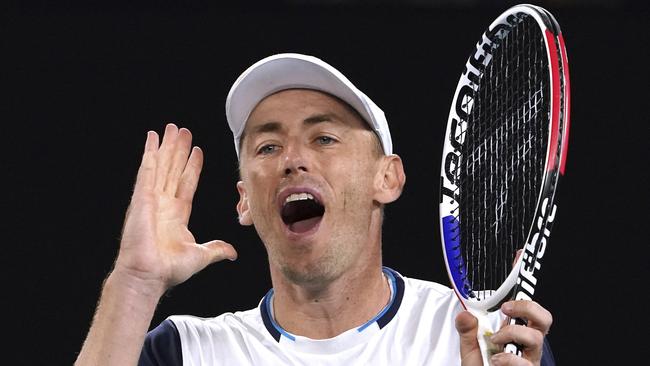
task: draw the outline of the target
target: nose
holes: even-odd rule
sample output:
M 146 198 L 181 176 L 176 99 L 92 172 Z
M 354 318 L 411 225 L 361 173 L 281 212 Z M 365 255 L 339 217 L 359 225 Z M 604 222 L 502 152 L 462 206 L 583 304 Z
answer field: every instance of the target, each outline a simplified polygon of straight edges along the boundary
M 285 148 L 285 154 L 283 159 L 283 163 L 284 175 L 288 176 L 292 174 L 296 174 L 309 171 L 307 161 L 304 150 L 297 144 L 288 144 Z

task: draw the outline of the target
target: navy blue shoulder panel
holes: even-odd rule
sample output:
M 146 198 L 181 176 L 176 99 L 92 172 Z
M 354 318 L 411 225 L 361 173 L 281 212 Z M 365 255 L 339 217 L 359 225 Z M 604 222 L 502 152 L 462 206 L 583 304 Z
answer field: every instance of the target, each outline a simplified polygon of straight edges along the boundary
M 540 364 L 540 366 L 554 366 L 556 365 L 552 351 L 548 340 L 545 336 L 544 340 L 542 358 Z
M 138 366 L 163 366 L 182 365 L 182 353 L 179 333 L 172 320 L 166 319 L 147 334 L 140 357 Z

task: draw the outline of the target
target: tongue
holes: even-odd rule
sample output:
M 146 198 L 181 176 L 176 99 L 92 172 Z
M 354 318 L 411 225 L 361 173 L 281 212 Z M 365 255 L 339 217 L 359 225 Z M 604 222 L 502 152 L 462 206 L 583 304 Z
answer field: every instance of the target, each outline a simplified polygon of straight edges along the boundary
M 296 233 L 303 233 L 308 231 L 318 225 L 320 221 L 322 218 L 322 216 L 316 216 L 318 217 L 314 217 L 307 219 L 295 222 L 289 225 L 289 230 Z

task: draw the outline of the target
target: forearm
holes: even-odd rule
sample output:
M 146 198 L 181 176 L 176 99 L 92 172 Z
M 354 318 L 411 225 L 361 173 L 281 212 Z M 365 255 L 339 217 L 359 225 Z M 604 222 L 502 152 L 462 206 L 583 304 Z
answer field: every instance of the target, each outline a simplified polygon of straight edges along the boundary
M 134 281 L 119 273 L 113 272 L 107 279 L 104 284 L 101 297 L 89 332 L 75 365 L 136 365 L 139 358 L 143 343 L 160 296 L 164 293 L 164 289 L 157 284 Z

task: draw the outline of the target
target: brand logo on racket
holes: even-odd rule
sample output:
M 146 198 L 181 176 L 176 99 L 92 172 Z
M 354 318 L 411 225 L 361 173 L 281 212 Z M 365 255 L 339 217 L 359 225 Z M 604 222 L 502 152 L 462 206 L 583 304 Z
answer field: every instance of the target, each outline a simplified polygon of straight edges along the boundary
M 547 241 L 550 235 L 550 224 L 552 224 L 556 213 L 557 205 L 553 204 L 549 211 L 548 206 L 549 199 L 547 196 L 544 200 L 541 206 L 541 212 L 537 220 L 536 229 L 537 231 L 526 245 L 524 250 L 520 274 L 517 280 L 517 292 L 515 298 L 517 300 L 531 300 L 534 294 L 537 281 L 535 276 L 535 272 L 541 269 L 541 260 L 545 252 Z
M 449 142 L 453 148 L 447 154 L 444 160 L 446 181 L 442 178 L 441 194 L 450 197 L 453 201 L 458 201 L 456 178 L 458 174 L 459 161 L 464 139 L 464 134 L 467 128 L 468 117 L 471 113 L 474 101 L 474 97 L 481 75 L 491 60 L 493 50 L 498 47 L 502 39 L 507 35 L 511 28 L 521 22 L 525 15 L 521 14 L 513 14 L 506 18 L 505 23 L 501 23 L 486 31 L 466 64 L 462 74 L 461 86 L 456 97 L 450 125 Z M 447 181 L 451 185 L 446 185 Z

